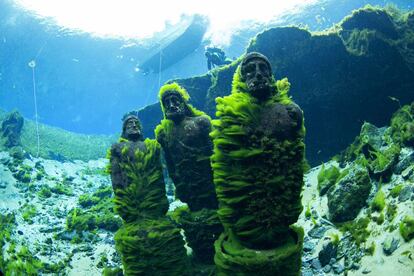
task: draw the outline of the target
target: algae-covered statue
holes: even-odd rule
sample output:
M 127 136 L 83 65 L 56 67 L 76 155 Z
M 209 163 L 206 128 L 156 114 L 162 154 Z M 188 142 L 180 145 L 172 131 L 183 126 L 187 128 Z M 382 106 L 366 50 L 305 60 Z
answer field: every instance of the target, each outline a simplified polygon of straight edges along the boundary
M 112 145 L 110 152 L 110 162 L 109 169 L 115 196 L 115 211 L 124 219 L 124 224 L 117 232 L 115 236 L 116 247 L 122 258 L 125 275 L 184 275 L 187 269 L 186 254 L 182 237 L 179 230 L 166 216 L 168 208 L 160 156 L 160 146 L 155 140 L 143 139 L 141 123 L 135 113 L 130 113 L 123 117 L 122 135 L 118 143 Z
M 276 82 L 273 77 L 270 63 L 266 57 L 258 53 L 250 53 L 245 56 L 234 75 L 231 95 L 216 99 L 218 120 L 213 121 L 214 130 L 211 134 L 214 142 L 214 153 L 211 158 L 214 175 L 214 179 L 219 205 L 218 213 L 225 230 L 215 244 L 215 262 L 220 275 L 243 275 L 253 273 L 261 273 L 265 275 L 300 275 L 301 253 L 303 241 L 303 229 L 293 225 L 302 211 L 301 198 L 301 190 L 303 185 L 304 161 L 304 128 L 302 111 L 287 95 L 290 85 L 286 78 Z
M 184 212 L 178 220 L 181 227 L 185 230 L 187 239 L 194 252 L 195 258 L 201 262 L 212 263 L 214 254 L 213 244 L 215 240 L 222 231 L 222 227 L 217 216 L 217 204 L 210 161 L 213 145 L 209 134 L 211 130 L 211 122 L 209 117 L 202 112 L 197 110 L 188 103 L 189 96 L 185 89 L 175 83 L 165 85 L 160 89 L 159 96 L 164 118 L 155 130 L 157 140 L 163 148 L 169 174 L 175 185 L 177 198 L 188 204 L 190 212 Z

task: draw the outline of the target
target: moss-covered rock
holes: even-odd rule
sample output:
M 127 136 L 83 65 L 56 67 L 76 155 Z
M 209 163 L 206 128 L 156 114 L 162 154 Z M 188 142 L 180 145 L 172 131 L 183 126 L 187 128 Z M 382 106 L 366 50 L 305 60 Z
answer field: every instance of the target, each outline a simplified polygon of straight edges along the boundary
M 4 145 L 8 148 L 10 148 L 21 145 L 21 132 L 23 127 L 24 121 L 23 117 L 21 115 L 18 111 L 14 111 L 6 115 L 1 124 L 1 129 L 2 137 L 4 140 Z
M 328 204 L 331 220 L 335 222 L 342 222 L 355 219 L 362 207 L 366 206 L 366 201 L 369 195 L 371 188 L 371 181 L 367 169 L 359 166 L 355 166 L 349 170 L 348 174 L 341 179 L 336 185 L 329 190 L 327 195 L 328 199 Z
M 329 188 L 335 184 L 337 180 L 340 175 L 340 170 L 335 165 L 328 167 L 330 168 L 325 168 L 325 165 L 323 164 L 317 177 L 318 183 L 318 188 L 320 196 L 323 196 L 329 189 Z
M 411 216 L 406 216 L 401 222 L 399 227 L 400 233 L 404 239 L 407 242 L 414 238 L 414 218 L 410 217 Z
M 414 102 L 410 105 L 406 105 L 401 108 L 396 112 L 393 115 L 391 119 L 391 134 L 394 140 L 398 143 L 402 145 L 409 146 L 414 146 Z

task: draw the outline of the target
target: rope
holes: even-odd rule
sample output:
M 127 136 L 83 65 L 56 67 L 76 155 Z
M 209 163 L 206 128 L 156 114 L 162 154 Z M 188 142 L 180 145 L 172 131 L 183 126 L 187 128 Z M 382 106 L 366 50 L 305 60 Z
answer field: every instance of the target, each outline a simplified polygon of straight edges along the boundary
M 159 76 L 158 85 L 158 89 L 162 88 L 161 87 L 161 77 L 162 61 L 162 49 L 160 44 L 160 53 L 159 66 L 159 70 L 158 74 Z
M 36 65 L 35 60 L 31 60 L 28 65 L 32 68 L 32 73 L 33 91 L 34 100 L 35 114 L 36 129 L 37 139 L 37 153 L 36 157 L 39 157 L 40 145 L 40 138 L 39 133 L 38 118 L 37 101 L 36 92 L 36 88 L 35 71 L 35 67 Z

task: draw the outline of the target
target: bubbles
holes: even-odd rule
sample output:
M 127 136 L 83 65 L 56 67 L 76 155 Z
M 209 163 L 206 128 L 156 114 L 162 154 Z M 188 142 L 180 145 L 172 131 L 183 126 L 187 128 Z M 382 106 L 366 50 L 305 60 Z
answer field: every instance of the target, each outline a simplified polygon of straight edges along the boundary
M 35 60 L 31 60 L 28 64 L 29 67 L 33 68 L 37 65 L 36 64 Z

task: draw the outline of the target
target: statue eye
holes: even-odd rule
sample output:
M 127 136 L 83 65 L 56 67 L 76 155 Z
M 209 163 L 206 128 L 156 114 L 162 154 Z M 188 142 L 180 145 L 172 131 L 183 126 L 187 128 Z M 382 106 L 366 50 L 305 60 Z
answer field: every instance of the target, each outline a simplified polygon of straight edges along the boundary
M 253 64 L 248 64 L 245 68 L 245 73 L 252 73 L 256 68 L 257 67 Z

